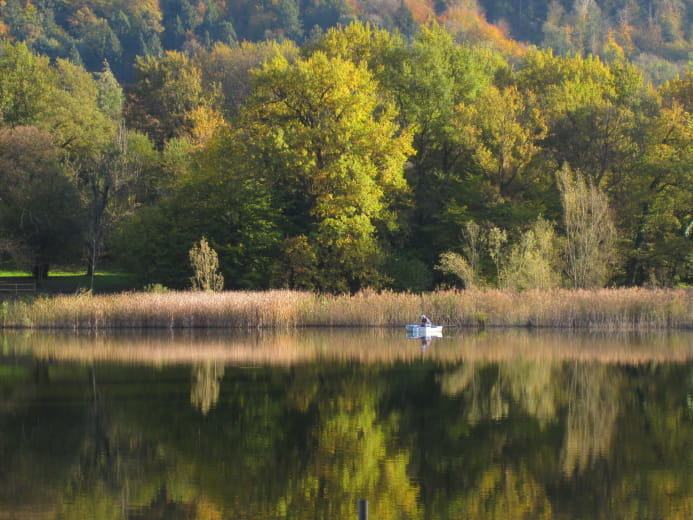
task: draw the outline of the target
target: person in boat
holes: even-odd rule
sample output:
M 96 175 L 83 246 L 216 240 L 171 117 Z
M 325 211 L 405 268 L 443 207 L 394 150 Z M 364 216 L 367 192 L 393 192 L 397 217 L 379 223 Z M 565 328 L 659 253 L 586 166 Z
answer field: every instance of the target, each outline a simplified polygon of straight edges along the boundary
M 432 323 L 428 317 L 424 315 L 421 315 L 421 321 L 420 326 L 422 327 L 431 326 Z

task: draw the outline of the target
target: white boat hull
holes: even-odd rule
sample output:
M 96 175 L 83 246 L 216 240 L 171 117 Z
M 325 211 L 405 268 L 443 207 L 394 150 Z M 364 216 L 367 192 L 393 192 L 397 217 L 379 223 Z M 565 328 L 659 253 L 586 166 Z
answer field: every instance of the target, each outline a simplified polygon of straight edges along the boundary
M 419 337 L 424 336 L 430 336 L 442 334 L 443 326 L 429 325 L 431 326 L 410 325 L 406 325 L 406 330 L 411 334 L 415 334 Z

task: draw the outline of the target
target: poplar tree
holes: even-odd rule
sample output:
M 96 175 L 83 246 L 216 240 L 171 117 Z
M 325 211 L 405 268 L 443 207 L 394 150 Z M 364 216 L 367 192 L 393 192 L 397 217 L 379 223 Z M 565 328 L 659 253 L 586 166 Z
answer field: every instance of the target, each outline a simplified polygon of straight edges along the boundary
M 567 264 L 567 273 L 575 288 L 591 288 L 602 287 L 608 280 L 615 262 L 615 253 L 616 231 L 606 195 L 582 175 L 579 171 L 574 172 L 565 164 L 557 174 L 557 181 L 561 196 L 566 238 L 565 252 Z

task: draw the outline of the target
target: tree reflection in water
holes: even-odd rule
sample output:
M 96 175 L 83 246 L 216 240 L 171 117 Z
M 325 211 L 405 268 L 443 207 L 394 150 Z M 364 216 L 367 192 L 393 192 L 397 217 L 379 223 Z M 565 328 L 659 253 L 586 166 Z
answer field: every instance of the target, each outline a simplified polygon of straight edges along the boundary
M 224 374 L 224 367 L 214 362 L 209 361 L 202 363 L 198 363 L 193 366 L 192 373 L 192 386 L 190 396 L 190 401 L 194 407 L 198 409 L 205 416 L 212 407 L 216 405 L 219 397 L 220 387 L 220 382 Z
M 573 355 L 551 351 L 557 339 L 549 335 L 531 351 L 529 335 L 505 336 L 506 345 L 494 347 L 489 338 L 468 338 L 471 343 L 434 341 L 422 357 L 418 343 L 370 330 L 359 338 L 359 348 L 345 339 L 354 332 L 268 338 L 269 346 L 245 347 L 241 341 L 211 348 L 214 338 L 206 338 L 199 348 L 215 353 L 188 363 L 174 341 L 166 354 L 161 338 L 138 338 L 139 357 L 129 363 L 120 358 L 128 344 L 100 340 L 118 361 L 105 362 L 97 345 L 50 347 L 47 340 L 6 338 L 0 373 L 0 456 L 0 511 L 12 518 L 241 518 L 246 520 L 356 518 L 356 501 L 367 497 L 372 519 L 615 518 L 690 518 L 693 507 L 693 457 L 689 439 L 693 438 L 693 366 L 690 361 L 690 336 L 674 337 L 668 346 L 661 337 L 649 339 L 651 357 L 641 341 L 630 348 L 623 338 L 592 347 L 586 339 L 566 338 Z M 73 361 L 54 361 L 60 353 L 75 352 Z M 261 361 L 271 352 L 278 353 L 279 363 Z M 594 360 L 596 348 L 604 349 L 604 360 Z M 163 353 L 177 358 L 161 362 Z M 91 347 L 92 359 L 82 358 Z

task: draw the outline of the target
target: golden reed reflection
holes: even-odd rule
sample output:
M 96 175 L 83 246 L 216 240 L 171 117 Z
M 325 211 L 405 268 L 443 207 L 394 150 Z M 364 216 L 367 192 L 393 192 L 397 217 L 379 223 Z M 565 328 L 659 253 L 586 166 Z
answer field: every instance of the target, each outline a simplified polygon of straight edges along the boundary
M 81 362 L 102 361 L 162 365 L 212 362 L 234 365 L 255 364 L 288 366 L 295 364 L 325 361 L 371 363 L 415 362 L 424 359 L 443 364 L 470 361 L 499 362 L 516 359 L 535 361 L 556 361 L 569 360 L 627 364 L 639 364 L 653 362 L 682 362 L 693 360 L 693 331 L 677 331 L 650 333 L 583 333 L 555 330 L 503 329 L 476 332 L 463 329 L 449 329 L 442 338 L 435 338 L 422 350 L 420 340 L 406 338 L 404 328 L 314 328 L 285 331 L 266 331 L 178 330 L 142 332 L 55 333 L 24 331 L 6 331 L 0 335 L 0 350 L 4 356 L 30 356 L 38 359 Z

